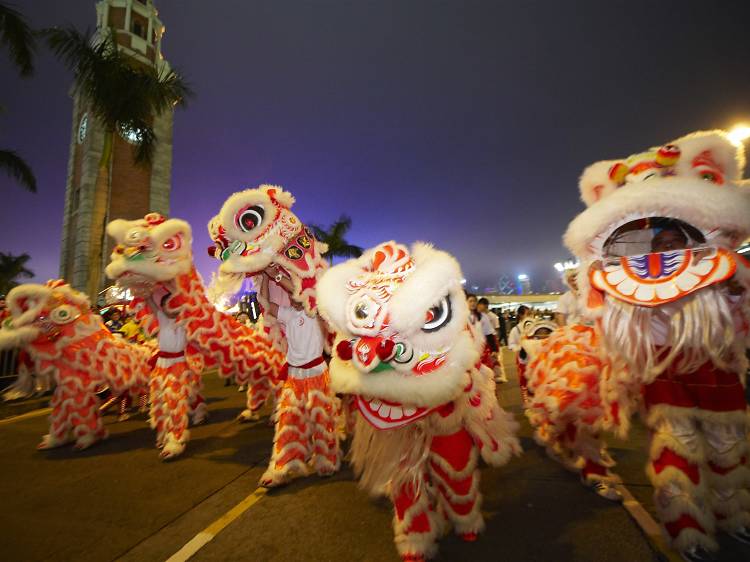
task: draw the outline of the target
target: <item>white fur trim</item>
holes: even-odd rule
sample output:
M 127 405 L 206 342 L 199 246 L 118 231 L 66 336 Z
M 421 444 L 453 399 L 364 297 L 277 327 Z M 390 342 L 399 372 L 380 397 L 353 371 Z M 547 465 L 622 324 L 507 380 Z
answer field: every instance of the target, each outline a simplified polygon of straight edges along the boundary
M 596 253 L 597 249 L 590 246 L 597 236 L 604 239 L 623 219 L 634 214 L 645 216 L 666 216 L 681 219 L 706 232 L 719 228 L 738 236 L 740 241 L 750 234 L 750 198 L 740 182 L 740 176 L 745 163 L 743 147 L 731 143 L 724 132 L 717 131 L 695 133 L 673 141 L 681 150 L 681 156 L 673 170 L 675 175 L 653 178 L 647 181 L 619 186 L 609 179 L 609 170 L 616 160 L 598 162 L 585 169 L 580 180 L 581 198 L 589 207 L 570 224 L 564 238 L 566 246 L 577 256 L 586 257 Z M 707 150 L 724 175 L 723 186 L 699 179 L 699 168 L 693 168 L 693 158 Z

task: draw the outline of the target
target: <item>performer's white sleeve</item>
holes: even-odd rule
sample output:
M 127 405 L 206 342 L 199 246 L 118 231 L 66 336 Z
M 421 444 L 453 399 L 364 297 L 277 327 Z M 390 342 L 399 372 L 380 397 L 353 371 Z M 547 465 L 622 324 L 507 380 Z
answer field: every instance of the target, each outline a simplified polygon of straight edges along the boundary
M 521 338 L 520 328 L 517 324 L 511 331 L 508 337 L 508 346 L 511 350 L 516 352 L 520 350 L 521 346 L 520 342 Z

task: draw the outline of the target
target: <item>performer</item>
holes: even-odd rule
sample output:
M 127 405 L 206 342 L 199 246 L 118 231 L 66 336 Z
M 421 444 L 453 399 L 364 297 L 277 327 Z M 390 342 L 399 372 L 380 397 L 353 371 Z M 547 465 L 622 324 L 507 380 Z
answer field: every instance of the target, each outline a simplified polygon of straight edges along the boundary
M 526 374 L 526 369 L 529 362 L 537 356 L 541 349 L 543 341 L 547 339 L 556 328 L 556 324 L 550 321 L 541 318 L 539 319 L 524 320 L 524 330 L 520 342 L 520 349 L 517 355 L 517 370 L 521 395 L 523 404 L 526 405 L 529 396 L 528 385 L 528 380 Z
M 616 392 L 617 373 L 603 351 L 597 331 L 591 327 L 580 325 L 558 327 L 541 341 L 526 340 L 520 356 L 526 355 L 527 365 L 520 364 L 519 371 L 527 385 L 525 414 L 534 430 L 535 441 L 545 448 L 548 455 L 569 470 L 580 475 L 582 484 L 607 500 L 620 501 L 622 497 L 616 486 L 620 480 L 610 469 L 615 465 L 600 434 L 606 430 L 618 431 L 622 435 L 626 434 L 633 393 Z M 556 328 L 556 323 L 550 321 L 544 332 Z M 526 330 L 531 333 L 535 327 L 530 323 Z M 605 403 L 610 403 L 611 411 L 605 407 Z
M 267 302 L 260 293 L 258 297 L 262 310 L 268 310 L 271 302 L 280 307 L 289 306 L 290 298 L 302 304 L 310 315 L 316 315 L 316 281 L 329 265 L 322 255 L 328 249 L 325 244 L 316 240 L 310 231 L 291 210 L 295 200 L 292 194 L 278 186 L 262 185 L 256 189 L 248 189 L 235 193 L 226 200 L 219 213 L 209 222 L 208 231 L 214 243 L 208 253 L 222 262 L 210 289 L 214 299 L 236 294 L 246 277 L 251 277 L 256 287 L 260 286 L 263 273 L 269 266 L 277 265 L 279 282 L 274 278 L 266 281 L 269 286 Z M 248 389 L 248 409 L 241 415 L 244 420 L 258 419 L 258 411 L 265 403 L 278 395 L 284 382 L 279 379 L 269 379 L 266 387 L 256 386 Z M 280 324 L 271 316 L 264 314 L 263 329 L 270 337 L 276 350 L 281 353 L 286 353 L 287 340 Z M 329 352 L 333 335 L 326 330 L 325 349 Z M 281 278 L 291 283 L 291 290 L 285 290 L 280 283 Z
M 581 179 L 581 195 L 588 208 L 569 225 L 564 242 L 582 261 L 582 274 L 578 279 L 589 314 L 596 316 L 602 345 L 609 363 L 621 362 L 625 366 L 621 378 L 640 386 L 651 439 L 647 472 L 653 485 L 655 506 L 671 544 L 687 560 L 706 560 L 717 547 L 715 531 L 723 531 L 739 541 L 750 543 L 750 473 L 748 469 L 748 426 L 744 388 L 748 287 L 747 262 L 732 252 L 750 233 L 750 200 L 739 187 L 744 160 L 743 147 L 734 145 L 722 131 L 694 133 L 661 147 L 620 160 L 599 162 L 585 170 Z M 612 395 L 603 394 L 605 413 Z
M 584 323 L 584 311 L 579 302 L 579 292 L 577 280 L 578 268 L 573 268 L 565 271 L 565 284 L 570 288 L 558 300 L 556 319 L 558 325 L 575 324 L 580 324 Z
M 331 363 L 332 384 L 337 392 L 352 394 L 359 412 L 352 442 L 352 462 L 361 485 L 374 495 L 388 495 L 395 508 L 393 525 L 397 549 L 403 560 L 416 561 L 432 557 L 437 549 L 436 540 L 449 525 L 463 540 L 473 541 L 484 528 L 477 465 L 479 456 L 494 467 L 505 464 L 521 448 L 514 435 L 518 425 L 497 404 L 491 372 L 479 362 L 482 341 L 469 326 L 469 310 L 461 285 L 462 274 L 457 262 L 449 255 L 422 243 L 410 249 L 391 241 L 367 251 L 362 257 L 331 268 L 319 281 L 318 299 L 321 313 L 337 331 L 337 344 Z
M 38 389 L 46 390 L 56 386 L 51 402 L 50 428 L 37 449 L 50 449 L 74 441 L 76 449 L 83 449 L 108 436 L 99 412 L 100 400 L 96 392 L 103 387 L 109 387 L 113 395 L 140 394 L 147 388 L 150 370 L 148 362 L 151 352 L 147 347 L 127 343 L 109 331 L 98 314 L 92 311 L 87 297 L 61 280 L 54 280 L 44 284 L 23 284 L 11 290 L 8 295 L 8 306 L 11 315 L 0 332 L 0 350 L 20 347 L 24 351 L 25 365 L 19 372 L 19 380 L 3 395 L 7 399 L 15 399 L 31 395 Z
M 533 319 L 533 314 L 531 310 L 523 304 L 517 308 L 517 321 L 515 326 L 511 330 L 508 337 L 508 346 L 510 350 L 516 353 L 520 351 L 520 343 L 525 325 L 525 321 L 528 319 Z
M 330 388 L 328 368 L 323 356 L 324 340 L 324 329 L 317 315 L 309 315 L 300 302 L 290 298 L 290 306 L 279 306 L 269 300 L 269 278 L 273 278 L 287 291 L 293 292 L 293 284 L 282 275 L 277 266 L 267 268 L 261 279 L 260 298 L 269 305 L 264 312 L 282 325 L 287 341 L 287 374 L 275 412 L 275 429 L 274 444 L 268 469 L 261 478 L 260 484 L 265 487 L 275 487 L 286 483 L 294 477 L 308 475 L 308 462 L 320 476 L 330 476 L 340 468 L 340 454 L 337 430 L 337 402 Z
M 106 230 L 117 242 L 105 272 L 121 286 L 129 288 L 137 298 L 131 303 L 141 326 L 152 335 L 158 332 L 159 350 L 151 385 L 151 425 L 157 432 L 157 446 L 161 448 L 160 459 L 173 459 L 184 451 L 189 438 L 188 421 L 198 424 L 206 421 L 207 409 L 201 393 L 202 383 L 201 373 L 204 367 L 217 367 L 222 378 L 234 376 L 240 384 L 263 385 L 281 367 L 281 357 L 266 336 L 238 323 L 232 316 L 221 313 L 207 299 L 203 283 L 194 267 L 191 248 L 192 232 L 188 223 L 178 219 L 168 219 L 157 213 L 150 213 L 142 219 L 130 221 L 119 219 L 111 222 Z

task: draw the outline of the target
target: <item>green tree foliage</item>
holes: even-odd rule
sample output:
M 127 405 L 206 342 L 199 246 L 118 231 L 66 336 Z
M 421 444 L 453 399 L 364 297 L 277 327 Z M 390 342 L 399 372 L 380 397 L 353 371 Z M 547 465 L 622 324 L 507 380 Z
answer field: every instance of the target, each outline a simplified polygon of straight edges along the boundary
M 25 266 L 30 259 L 29 254 L 13 255 L 0 252 L 0 294 L 5 295 L 13 288 L 19 284 L 18 280 L 24 278 L 32 278 L 34 273 Z
M 33 31 L 22 14 L 9 6 L 4 4 L 0 3 L 0 46 L 8 50 L 11 61 L 22 77 L 28 77 L 34 72 L 33 59 L 36 46 Z M 36 179 L 29 165 L 15 152 L 11 150 L 0 150 L 0 170 L 4 171 L 26 189 L 31 192 L 36 192 Z
M 328 250 L 322 254 L 328 258 L 331 264 L 334 257 L 351 258 L 361 257 L 364 248 L 349 243 L 345 238 L 347 233 L 350 229 L 352 224 L 351 218 L 343 214 L 339 219 L 334 222 L 328 229 L 315 225 L 309 225 L 317 240 L 327 244 Z

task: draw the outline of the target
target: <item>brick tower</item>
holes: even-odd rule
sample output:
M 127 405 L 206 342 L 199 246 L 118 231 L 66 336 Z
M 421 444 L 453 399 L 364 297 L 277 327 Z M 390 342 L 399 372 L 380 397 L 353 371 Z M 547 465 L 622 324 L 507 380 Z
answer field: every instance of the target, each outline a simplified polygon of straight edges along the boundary
M 103 269 L 108 260 L 112 245 L 102 233 L 102 225 L 94 225 L 92 213 L 97 176 L 104 145 L 105 129 L 90 112 L 85 99 L 73 94 L 73 109 L 61 250 L 60 275 L 74 287 L 87 293 L 95 303 L 98 292 L 106 286 L 107 282 Z M 158 140 L 151 164 L 145 167 L 134 163 L 133 143 L 137 142 L 137 132 L 121 128 L 114 137 L 110 173 L 111 181 L 107 196 L 105 223 L 117 218 L 133 219 L 142 217 L 151 210 L 167 215 L 169 207 L 171 176 L 173 113 L 171 110 L 154 117 L 152 126 Z M 151 0 L 101 0 L 96 4 L 97 20 L 97 33 L 112 28 L 120 52 L 141 64 L 155 67 L 160 71 L 169 69 L 169 64 L 162 56 L 161 49 L 162 37 L 165 29 Z M 96 267 L 91 266 L 95 259 L 102 262 Z

